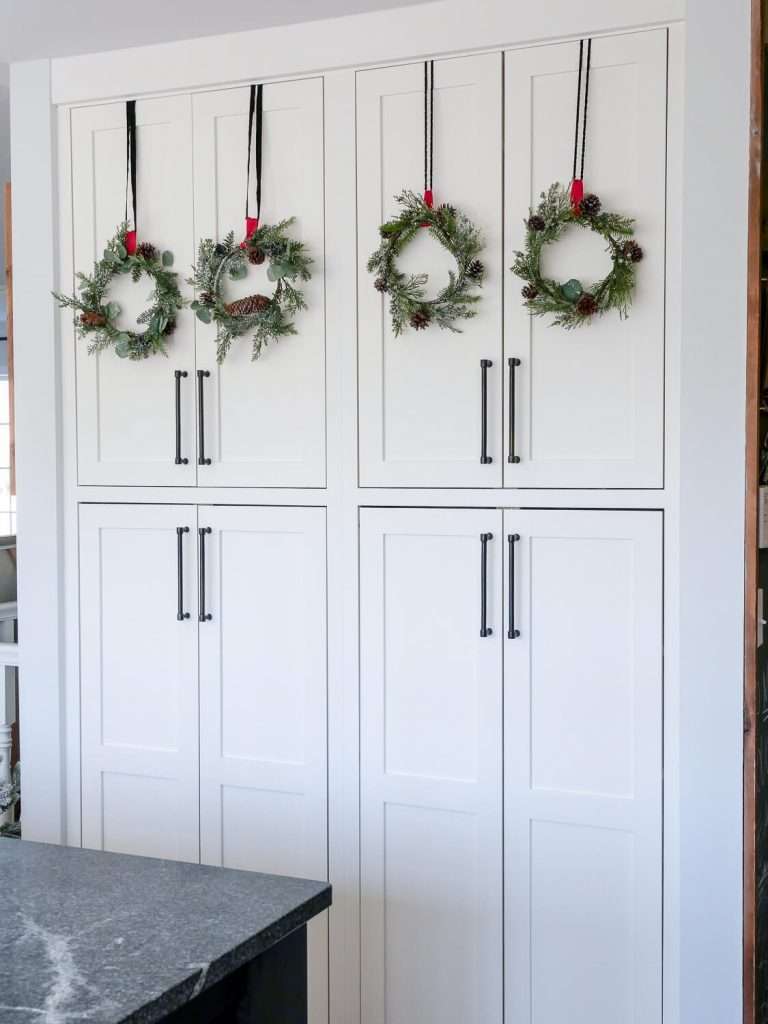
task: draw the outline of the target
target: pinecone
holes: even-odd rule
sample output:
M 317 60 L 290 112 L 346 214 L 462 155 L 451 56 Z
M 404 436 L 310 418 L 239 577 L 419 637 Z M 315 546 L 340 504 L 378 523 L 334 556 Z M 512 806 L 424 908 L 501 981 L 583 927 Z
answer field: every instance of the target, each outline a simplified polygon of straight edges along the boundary
M 385 277 L 380 276 L 375 279 L 374 284 L 375 289 L 380 292 L 384 293 L 388 291 L 388 287 Z
M 473 259 L 468 266 L 466 273 L 468 278 L 475 281 L 479 280 L 484 275 L 485 269 L 484 264 L 478 259 Z
M 625 243 L 623 247 L 623 252 L 624 258 L 633 263 L 637 263 L 641 261 L 644 255 L 642 247 L 634 241 L 630 240 Z
M 581 213 L 587 216 L 592 217 L 596 216 L 600 211 L 602 206 L 601 201 L 597 195 L 590 193 L 585 196 L 581 201 L 580 206 Z
M 266 310 L 271 301 L 267 296 L 256 294 L 258 295 L 247 296 L 229 303 L 225 307 L 226 313 L 231 316 L 248 316 Z
M 420 310 L 416 310 L 411 316 L 409 322 L 412 327 L 417 330 L 422 330 L 427 328 L 430 323 L 430 318 L 429 314 Z
M 528 301 L 534 300 L 538 294 L 538 289 L 532 284 L 526 284 L 522 289 L 521 293 L 524 299 Z
M 101 327 L 105 325 L 107 321 L 106 316 L 96 311 L 86 311 L 82 313 L 81 312 L 80 321 L 83 326 L 94 327 Z
M 262 265 L 265 261 L 266 255 L 263 249 L 257 247 L 248 249 L 248 260 L 253 265 Z
M 530 231 L 543 231 L 546 225 L 542 216 L 535 214 L 528 219 L 527 226 Z
M 155 246 L 148 242 L 142 242 L 137 246 L 136 255 L 142 257 L 146 260 L 151 262 L 156 258 L 157 252 Z
M 598 303 L 594 296 L 588 292 L 584 292 L 579 299 L 576 305 L 577 310 L 580 315 L 584 317 L 588 317 L 594 315 L 598 309 Z

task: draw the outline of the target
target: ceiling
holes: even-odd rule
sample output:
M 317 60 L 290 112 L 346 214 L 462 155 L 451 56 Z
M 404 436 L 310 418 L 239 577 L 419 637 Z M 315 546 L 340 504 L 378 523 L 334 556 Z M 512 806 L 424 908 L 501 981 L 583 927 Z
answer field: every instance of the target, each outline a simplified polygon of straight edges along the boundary
M 87 53 L 322 19 L 414 4 L 420 0 L 264 0 L 223 0 L 213 3 L 208 0 L 131 0 L 128 4 L 98 0 L 0 0 L 0 61 L 12 61 Z

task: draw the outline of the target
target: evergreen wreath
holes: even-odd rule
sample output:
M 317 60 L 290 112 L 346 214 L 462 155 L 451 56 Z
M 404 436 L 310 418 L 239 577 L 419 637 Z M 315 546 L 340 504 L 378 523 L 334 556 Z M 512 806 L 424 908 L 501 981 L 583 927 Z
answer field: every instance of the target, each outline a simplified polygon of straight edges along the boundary
M 531 210 L 527 221 L 524 251 L 516 252 L 512 271 L 526 282 L 522 294 L 526 308 L 535 316 L 554 314 L 554 325 L 569 329 L 580 326 L 613 309 L 617 310 L 622 319 L 627 317 L 635 284 L 635 266 L 643 257 L 643 250 L 634 239 L 634 220 L 619 214 L 604 212 L 599 197 L 590 193 L 574 204 L 567 190 L 556 182 L 543 194 L 536 210 Z M 562 284 L 543 275 L 541 268 L 542 253 L 546 246 L 559 240 L 567 229 L 573 225 L 593 231 L 605 239 L 612 264 L 610 272 L 601 280 L 585 288 L 579 280 L 573 278 Z
M 291 218 L 275 224 L 258 226 L 243 243 L 236 243 L 234 232 L 230 232 L 220 243 L 208 238 L 200 242 L 193 277 L 188 281 L 196 288 L 197 296 L 191 306 L 202 323 L 216 322 L 217 362 L 222 363 L 234 340 L 246 334 L 252 334 L 252 360 L 257 359 L 268 342 L 297 332 L 292 319 L 300 310 L 307 308 L 301 292 L 293 282 L 310 280 L 312 259 L 307 254 L 305 243 L 290 238 L 286 231 L 296 218 Z M 248 264 L 260 265 L 268 261 L 267 278 L 277 284 L 272 295 L 255 294 L 228 302 L 223 293 L 223 279 L 242 280 L 248 275 Z
M 78 312 L 76 327 L 79 336 L 89 339 L 88 352 L 94 354 L 113 346 L 118 357 L 139 360 L 157 353 L 166 354 L 165 341 L 175 330 L 177 313 L 185 305 L 178 286 L 176 273 L 171 270 L 174 255 L 167 250 L 160 254 L 150 242 L 139 243 L 134 254 L 129 254 L 125 244 L 127 224 L 123 223 L 113 238 L 108 242 L 101 259 L 95 262 L 93 274 L 76 273 L 78 294 L 69 296 L 53 292 L 61 308 L 70 308 Z M 118 303 L 108 300 L 108 290 L 113 279 L 119 274 L 130 274 L 135 283 L 145 274 L 153 280 L 154 288 L 149 298 L 151 305 L 137 317 L 137 323 L 147 328 L 141 332 L 126 330 L 117 323 L 122 309 Z
M 444 329 L 460 332 L 454 321 L 473 317 L 477 313 L 473 307 L 480 299 L 472 290 L 481 286 L 486 269 L 478 257 L 483 247 L 480 232 L 465 215 L 447 203 L 434 207 L 413 191 L 405 190 L 394 198 L 402 208 L 396 217 L 380 226 L 381 244 L 368 260 L 367 271 L 376 274 L 374 285 L 379 292 L 389 295 L 389 306 L 394 334 L 399 337 L 408 325 L 417 330 L 425 329 L 433 323 Z M 456 261 L 457 269 L 449 271 L 449 282 L 434 299 L 427 299 L 424 291 L 429 277 L 426 273 L 410 275 L 399 272 L 396 259 L 422 228 L 427 228 L 431 236 L 452 254 Z

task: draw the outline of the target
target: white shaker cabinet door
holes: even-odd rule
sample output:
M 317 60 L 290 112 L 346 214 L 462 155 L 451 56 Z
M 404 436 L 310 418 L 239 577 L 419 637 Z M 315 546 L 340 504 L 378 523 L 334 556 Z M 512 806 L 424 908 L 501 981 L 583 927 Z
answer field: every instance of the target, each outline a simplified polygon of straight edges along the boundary
M 363 1021 L 370 1024 L 500 1024 L 502 1017 L 502 513 L 498 510 L 363 509 L 361 513 L 361 930 Z M 481 535 L 487 538 L 484 600 Z M 483 599 L 487 629 L 481 637 Z
M 289 235 L 304 242 L 313 261 L 311 281 L 299 283 L 308 307 L 295 316 L 296 334 L 269 343 L 254 362 L 250 335 L 236 339 L 221 366 L 216 361 L 215 326 L 197 321 L 197 370 L 211 375 L 203 378 L 205 464 L 197 468 L 200 486 L 325 486 L 325 351 L 323 87 L 320 77 L 306 80 L 268 84 L 263 87 L 263 172 L 261 222 L 268 225 L 294 216 Z M 196 237 L 220 239 L 233 230 L 238 241 L 244 236 L 249 88 L 244 87 L 194 95 L 194 204 Z M 268 264 L 250 266 L 246 280 L 224 282 L 223 288 L 230 300 L 257 293 L 271 296 L 276 285 L 267 278 Z M 251 163 L 251 214 L 256 215 L 254 156 Z
M 662 957 L 662 514 L 649 511 L 511 511 L 504 511 L 506 618 L 504 626 L 506 998 L 507 1024 L 661 1024 Z M 510 639 L 510 625 L 520 634 Z
M 505 54 L 505 391 L 505 426 L 504 481 L 506 487 L 655 488 L 663 486 L 667 32 L 659 30 L 592 40 L 584 180 L 585 191 L 598 194 L 605 210 L 633 217 L 644 258 L 637 266 L 637 287 L 627 320 L 612 311 L 573 331 L 551 326 L 552 317 L 531 317 L 523 305 L 520 280 L 509 271 L 516 249 L 522 249 L 529 206 L 536 206 L 541 192 L 558 180 L 567 187 L 571 176 L 579 60 L 579 41 L 510 51 Z M 575 277 L 585 286 L 604 277 L 611 265 L 602 237 L 573 226 L 560 241 L 545 249 L 543 273 L 562 282 Z M 508 360 L 520 359 L 512 394 Z
M 399 210 L 393 198 L 405 189 L 421 193 L 424 185 L 424 63 L 358 72 L 357 78 L 359 469 L 361 486 L 494 487 L 501 486 L 502 306 L 502 62 L 499 53 L 434 61 L 434 202 L 453 204 L 470 217 L 484 235 L 486 276 L 475 318 L 456 322 L 461 334 L 433 326 L 417 331 L 409 327 L 399 338 L 392 333 L 388 297 L 375 290 L 373 277 L 365 267 L 369 256 L 380 244 L 379 226 Z M 401 272 L 429 274 L 427 293 L 431 297 L 443 287 L 456 262 L 425 230 L 409 244 L 397 261 Z M 487 462 L 481 462 L 483 425 L 482 360 L 492 362 L 486 371 L 487 403 Z
M 195 862 L 199 859 L 198 778 L 197 589 L 195 575 L 196 509 L 189 506 L 81 505 L 80 510 L 81 730 L 82 786 L 82 839 L 85 847 Z
M 205 620 L 200 623 L 200 687 L 201 861 L 233 868 L 316 878 L 327 878 L 327 731 L 325 510 L 318 508 L 199 507 L 200 534 L 197 540 L 204 550 Z M 327 918 L 325 914 L 309 924 L 311 1024 L 327 1021 Z
M 180 311 L 175 332 L 167 337 L 167 359 L 161 354 L 137 361 L 120 358 L 111 349 L 89 356 L 87 339 L 76 339 L 78 478 L 80 484 L 129 485 L 190 485 L 195 483 L 194 315 L 188 310 Z M 192 211 L 192 125 L 190 96 L 145 99 L 136 102 L 138 239 L 172 252 L 182 295 L 192 297 L 186 281 L 194 254 Z M 92 274 L 94 260 L 101 258 L 106 243 L 116 232 L 125 214 L 126 158 L 125 102 L 75 109 L 72 113 L 73 258 L 75 271 Z M 121 325 L 138 330 L 134 319 L 148 306 L 153 284 L 145 275 L 135 284 L 128 275 L 114 278 L 108 297 L 122 306 Z M 179 462 L 176 443 L 176 372 L 184 375 L 178 378 Z M 61 282 L 62 290 L 71 291 L 73 282 Z

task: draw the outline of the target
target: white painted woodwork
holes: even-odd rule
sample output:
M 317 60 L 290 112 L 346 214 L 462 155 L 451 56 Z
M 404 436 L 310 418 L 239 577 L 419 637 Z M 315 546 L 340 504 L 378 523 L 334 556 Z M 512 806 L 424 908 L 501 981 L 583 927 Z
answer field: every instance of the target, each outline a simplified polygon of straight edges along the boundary
M 378 226 L 398 210 L 393 197 L 406 188 L 421 193 L 424 183 L 424 64 L 418 63 L 360 72 L 357 77 L 359 451 L 359 474 L 361 486 L 445 486 L 480 487 L 501 486 L 502 315 L 502 67 L 499 53 L 435 61 L 434 186 L 435 203 L 453 203 L 467 214 L 484 234 L 486 245 L 482 258 L 488 271 L 475 318 L 458 324 L 461 334 L 432 327 L 418 332 L 410 328 L 398 338 L 393 336 L 387 298 L 375 290 L 365 262 L 380 242 Z M 438 293 L 455 261 L 425 232 L 403 252 L 398 265 L 405 273 L 429 273 L 428 295 Z M 494 363 L 488 374 L 488 453 L 494 462 L 481 465 L 481 359 L 486 358 Z
M 198 484 L 214 486 L 325 486 L 325 357 L 323 79 L 315 79 L 267 84 L 263 91 L 263 166 L 261 223 L 270 224 L 295 216 L 291 234 L 305 243 L 314 262 L 311 281 L 300 283 L 308 307 L 294 318 L 297 334 L 269 344 L 256 362 L 251 360 L 252 343 L 249 335 L 236 340 L 222 365 L 216 363 L 215 326 L 196 322 L 198 368 L 212 373 L 205 381 L 205 453 L 212 463 L 198 468 Z M 194 201 L 196 238 L 221 238 L 233 229 L 239 241 L 244 232 L 249 87 L 199 94 L 193 97 L 194 144 Z M 225 281 L 226 294 L 233 299 L 256 293 L 271 295 L 276 285 L 267 279 L 267 264 L 251 268 L 245 281 Z M 255 216 L 255 166 L 251 162 L 251 213 Z
M 200 625 L 200 788 L 202 862 L 228 867 L 316 878 L 327 878 L 327 731 L 325 510 L 318 508 L 199 507 L 199 526 L 213 529 L 206 539 L 206 610 L 213 618 Z M 324 1024 L 328 1013 L 328 931 L 327 914 L 309 923 L 311 1024 Z
M 197 591 L 195 573 L 196 509 L 192 506 L 84 505 L 80 506 L 80 588 L 82 776 L 82 842 L 85 847 L 191 861 L 199 861 Z M 190 528 L 183 540 L 184 597 L 189 619 L 177 621 L 177 525 Z
M 117 357 L 112 349 L 88 356 L 86 339 L 76 339 L 78 479 L 81 484 L 192 485 L 196 478 L 193 313 L 180 311 L 175 332 L 167 340 L 168 359 L 159 355 L 135 362 Z M 189 298 L 191 290 L 184 282 L 194 259 L 191 96 L 177 96 L 136 101 L 138 238 L 173 252 L 182 293 Z M 124 102 L 76 109 L 72 113 L 71 143 L 72 149 L 73 269 L 90 274 L 105 245 L 116 232 L 125 215 L 126 139 Z M 120 323 L 133 330 L 136 316 L 146 308 L 153 285 L 147 276 L 134 283 L 127 277 L 118 277 L 110 287 L 110 299 L 123 307 Z M 175 465 L 174 370 L 187 371 L 181 389 L 182 456 L 189 460 L 187 465 Z M 75 282 L 61 281 L 62 290 L 69 291 Z
M 500 1024 L 502 1017 L 502 514 L 500 510 L 412 509 L 361 509 L 360 555 L 361 559 L 361 906 L 362 1020 L 367 1024 Z M 493 533 L 488 552 L 488 623 L 494 634 L 480 638 L 480 533 Z
M 508 510 L 504 512 L 505 560 L 508 534 L 520 534 L 515 549 L 516 640 L 504 634 L 506 1022 L 544 1024 L 660 1024 L 662 1017 L 662 517 L 661 512 Z
M 571 332 L 550 326 L 551 318 L 531 318 L 521 302 L 520 289 L 523 282 L 505 270 L 505 359 L 519 358 L 516 393 L 516 450 L 520 463 L 508 463 L 508 433 L 505 429 L 504 482 L 506 487 L 662 487 L 663 479 L 665 301 L 666 136 L 667 33 L 666 29 L 593 39 L 586 145 L 585 190 L 600 195 L 604 208 L 636 218 L 636 237 L 646 256 L 637 268 L 636 297 L 625 322 L 614 312 Z M 567 186 L 571 176 L 579 49 L 578 41 L 509 51 L 505 55 L 505 268 L 510 266 L 524 239 L 524 218 L 543 190 L 557 180 Z M 601 237 L 574 227 L 545 254 L 544 273 L 562 281 L 576 276 L 586 286 L 604 276 L 610 266 Z

